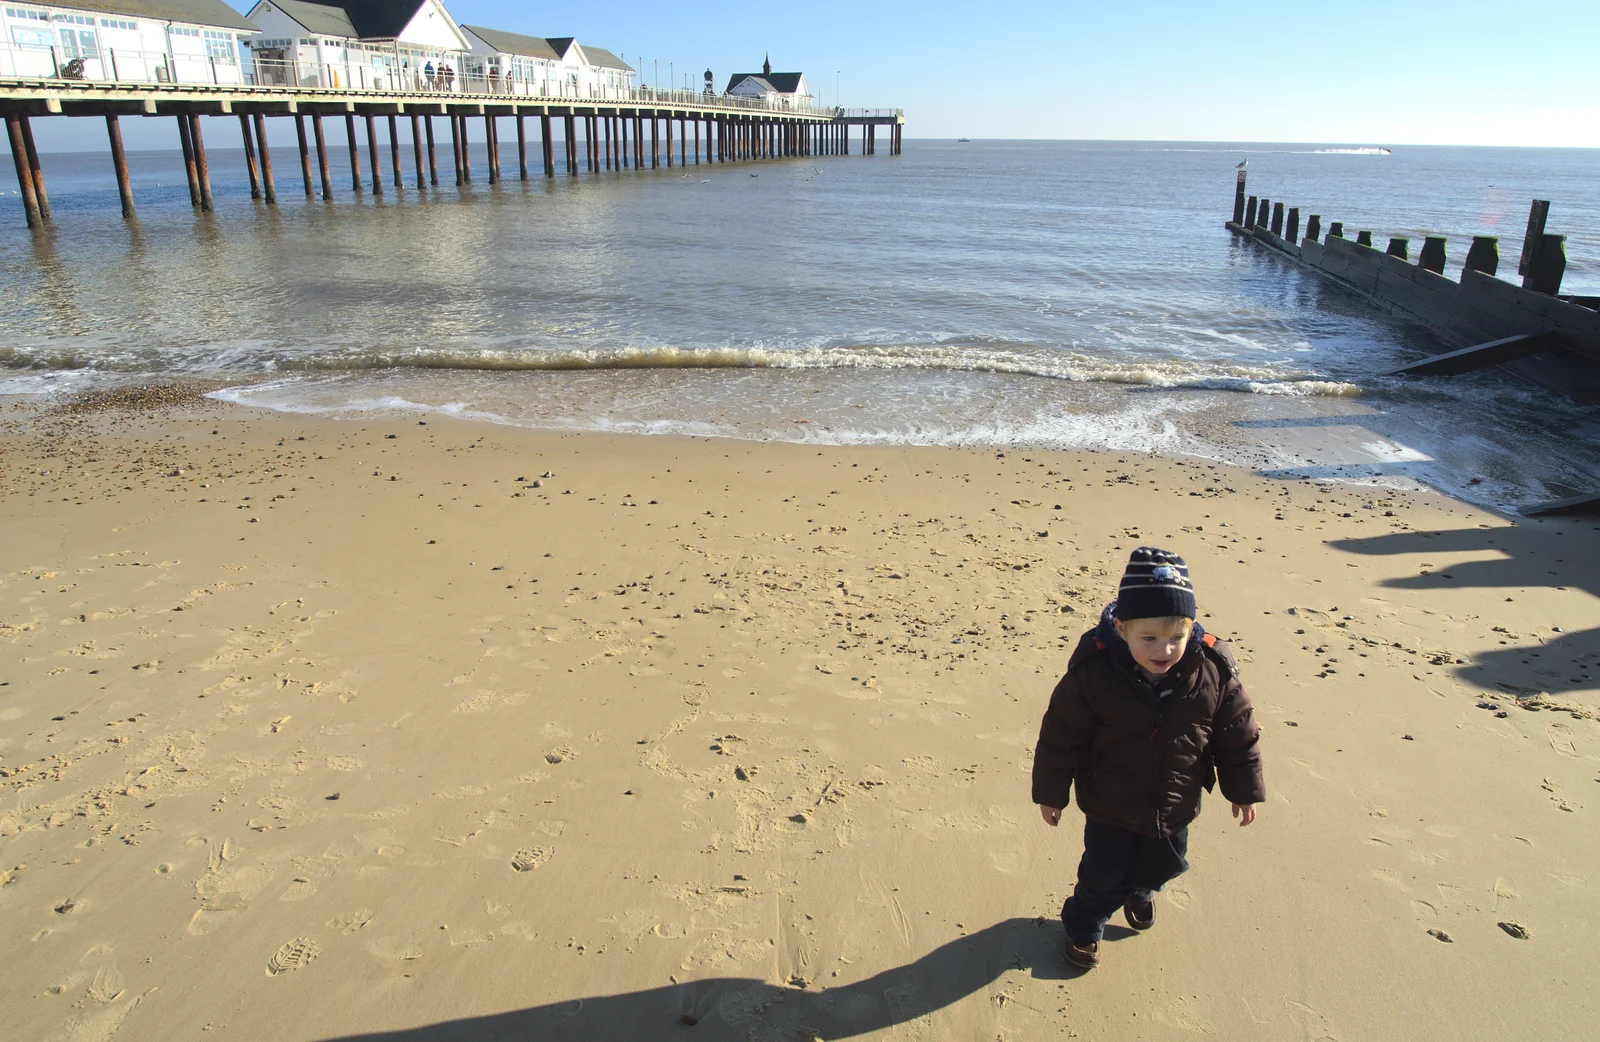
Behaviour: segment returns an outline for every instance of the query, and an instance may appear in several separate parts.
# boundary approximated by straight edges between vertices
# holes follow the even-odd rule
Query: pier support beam
[[[447,117],[450,123],[453,155],[453,165],[456,185],[460,187],[465,183],[462,165],[462,145],[459,118],[452,114]]]
[[[318,160],[320,183],[323,201],[333,201],[331,170],[321,113],[312,112],[312,123]]]
[[[469,120],[466,115],[456,116],[459,127],[461,150],[461,164],[463,177],[466,183],[472,182],[469,125]]]
[[[295,120],[297,139],[304,191],[307,198],[314,198],[314,192],[311,169],[311,164],[305,127],[305,118],[303,114],[296,113]]]
[[[488,180],[491,185],[498,183],[499,175],[498,150],[496,136],[497,128],[496,119],[493,115],[485,114],[484,119],[486,146],[486,162],[488,169]]]
[[[564,117],[564,132],[566,147],[566,171],[569,176],[576,176],[578,172],[578,162],[576,152],[576,116],[569,114]]]
[[[277,198],[268,142],[265,131],[265,116],[259,112],[253,115],[253,124],[259,153],[265,203],[276,206]]]
[[[394,187],[403,188],[401,152],[397,129],[397,118],[396,114],[389,114],[387,120],[391,150],[392,172]]]
[[[651,154],[651,168],[659,167],[660,156],[659,137],[659,119],[653,112],[649,120],[650,126]]]
[[[179,133],[180,143],[191,199],[191,205],[197,209],[200,205],[200,196],[198,178],[195,164],[192,139],[187,114],[181,114],[176,117]],[[19,150],[16,155],[23,161],[25,170],[25,151]]]
[[[527,156],[525,118],[520,112],[516,117],[516,125],[520,180],[527,181],[529,176]]]
[[[51,219],[51,211],[48,199],[42,167],[34,141],[29,117],[24,114],[21,118],[21,126],[26,152],[26,156],[34,186],[35,199],[42,219],[48,223]]]
[[[118,116],[108,113],[105,117],[111,154],[120,197],[123,217],[129,219],[135,218],[134,203]]]
[[[603,169],[610,171],[615,169],[614,160],[614,118],[609,115],[602,118],[603,152]]]
[[[359,195],[363,188],[361,175],[359,150],[355,125],[355,117],[353,113],[347,113],[345,117],[347,133],[347,140],[353,189],[355,193]]]
[[[423,145],[422,115],[413,113],[411,117],[414,158],[416,174],[416,185],[419,191],[423,190],[428,183],[426,174]]]
[[[372,169],[372,191],[375,196],[381,196],[383,192],[383,177],[376,126],[376,117],[369,112],[365,117],[366,134],[368,142],[369,157]]]
[[[239,112],[237,116],[240,127],[247,170],[250,186],[250,193],[253,200],[262,199],[262,194],[252,130],[248,114]]]
[[[189,122],[191,139],[194,153],[196,173],[199,185],[201,208],[203,212],[211,212],[215,209],[209,178],[208,164],[204,147],[200,116],[191,113],[187,118]]]
[[[427,156],[428,172],[428,183],[430,187],[438,187],[439,180],[433,118],[431,114],[423,117]]]
[[[701,123],[700,119],[697,118],[692,121],[694,126],[694,153],[695,165],[701,165],[701,135],[700,131]]]
[[[8,137],[14,160],[20,193],[23,200],[27,227],[31,229],[40,227],[44,222],[38,207],[31,170],[26,160],[26,147],[22,131],[22,116],[14,113],[6,113]]]
[[[544,171],[546,177],[555,177],[554,151],[551,118],[548,114],[540,115],[541,146]]]

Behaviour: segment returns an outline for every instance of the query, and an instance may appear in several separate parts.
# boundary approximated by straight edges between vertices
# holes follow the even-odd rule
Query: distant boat
[[[970,143],[971,139],[964,137],[958,138],[958,143]]]

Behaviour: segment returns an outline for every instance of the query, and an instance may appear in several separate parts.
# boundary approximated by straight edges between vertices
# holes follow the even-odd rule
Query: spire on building
[[[770,53],[769,51],[765,58],[763,66],[763,76],[770,76],[772,69],[770,61]]]

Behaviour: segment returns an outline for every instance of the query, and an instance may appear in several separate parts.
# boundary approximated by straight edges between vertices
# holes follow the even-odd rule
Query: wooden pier
[[[27,226],[38,229],[51,220],[43,168],[33,141],[33,116],[103,117],[124,218],[134,218],[136,209],[118,120],[124,116],[174,118],[193,205],[202,212],[214,209],[200,116],[238,116],[253,200],[276,206],[278,192],[265,130],[269,118],[295,120],[302,186],[306,198],[335,199],[333,174],[326,146],[325,117],[343,118],[352,195],[382,195],[386,177],[399,189],[404,183],[397,120],[410,118],[415,160],[414,187],[423,191],[439,186],[434,119],[448,119],[453,177],[457,186],[474,181],[469,149],[474,126],[481,118],[488,165],[481,175],[492,185],[502,178],[499,119],[515,119],[518,178],[530,178],[528,119],[536,120],[538,158],[544,177],[556,177],[558,162],[568,176],[635,169],[852,154],[852,136],[859,138],[855,154],[876,155],[878,128],[887,129],[887,154],[900,155],[905,114],[897,109],[772,108],[741,98],[636,88],[627,98],[551,99],[517,95],[158,83],[140,84],[50,79],[0,79],[0,111],[5,117]],[[370,183],[363,177],[358,122],[366,138]],[[312,144],[319,178],[313,185]]]
[[[1339,284],[1383,308],[1425,326],[1456,349],[1402,367],[1387,376],[1449,376],[1496,366],[1585,404],[1600,404],[1600,298],[1559,293],[1566,266],[1565,236],[1545,232],[1550,201],[1533,200],[1518,267],[1519,285],[1499,278],[1498,238],[1475,235],[1458,281],[1446,277],[1447,239],[1427,235],[1413,263],[1409,238],[1392,236],[1383,250],[1375,248],[1372,230],[1358,230],[1354,241],[1347,237],[1343,222],[1331,221],[1324,237],[1322,214],[1310,214],[1301,235],[1300,208],[1246,194],[1246,174],[1238,171],[1232,218],[1224,223],[1228,229]],[[1525,508],[1524,514],[1600,513],[1600,495],[1587,495]]]

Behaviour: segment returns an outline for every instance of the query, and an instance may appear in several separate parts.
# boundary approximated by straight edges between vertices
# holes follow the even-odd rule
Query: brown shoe
[[[1065,945],[1065,956],[1068,962],[1074,966],[1084,970],[1092,969],[1098,964],[1100,943],[1096,941],[1079,944],[1068,938]]]
[[[1155,911],[1153,901],[1147,900],[1130,899],[1124,906],[1123,910],[1127,922],[1134,930],[1141,931],[1147,930],[1153,926]]]

